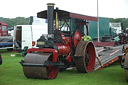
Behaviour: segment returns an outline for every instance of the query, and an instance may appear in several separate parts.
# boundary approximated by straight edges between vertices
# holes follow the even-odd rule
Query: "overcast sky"
[[[92,16],[97,16],[97,0],[1,0],[0,3],[0,17],[11,18],[20,17],[18,16],[23,17],[36,16],[37,12],[39,12],[47,9],[47,8],[46,4],[49,3],[56,3],[55,8],[58,7],[59,7],[59,9],[65,10],[76,13]],[[98,0],[99,4],[99,16],[102,17],[119,18],[128,18],[128,0]]]

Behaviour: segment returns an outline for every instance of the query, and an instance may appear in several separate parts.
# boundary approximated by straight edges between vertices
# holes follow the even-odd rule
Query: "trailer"
[[[102,69],[102,68],[107,66],[121,59],[119,58],[121,57],[123,61],[125,57],[125,52],[124,54],[125,50],[124,45],[119,45],[121,46],[114,46],[116,47],[112,46],[98,47],[96,47],[96,50],[98,54],[102,64],[104,65],[102,67],[97,59],[96,57],[95,66],[95,70],[97,70]],[[125,47],[128,47],[128,45],[125,45]]]

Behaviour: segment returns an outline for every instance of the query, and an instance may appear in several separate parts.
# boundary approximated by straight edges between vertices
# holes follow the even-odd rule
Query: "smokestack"
[[[53,34],[53,16],[54,12],[53,14],[54,9],[54,5],[56,4],[53,3],[48,3],[47,6],[47,14],[48,26],[48,34]]]

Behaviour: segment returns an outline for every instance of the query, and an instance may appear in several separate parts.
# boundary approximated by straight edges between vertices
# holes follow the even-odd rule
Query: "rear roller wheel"
[[[78,71],[78,72],[83,73],[85,73],[92,72],[95,64],[95,48],[92,42],[90,42],[80,41],[77,46],[76,48],[75,57],[74,62],[75,60],[76,67]]]
[[[49,65],[41,67],[39,66],[23,66],[23,70],[24,74],[27,78],[32,78],[47,79],[52,79],[56,78],[56,77],[58,74],[59,68],[56,66],[52,65]],[[25,58],[24,61],[25,63],[38,64],[44,64],[45,61],[52,61],[52,54],[50,53],[28,53]]]
[[[124,65],[124,66],[128,66],[128,52],[125,58]],[[125,69],[125,76],[127,83],[128,81],[128,69]]]

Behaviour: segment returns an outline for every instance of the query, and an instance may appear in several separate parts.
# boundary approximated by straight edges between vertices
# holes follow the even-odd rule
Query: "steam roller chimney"
[[[56,4],[52,3],[48,3],[47,6],[47,14],[48,26],[48,34],[53,34],[53,19],[54,11],[53,13],[54,9],[54,5]]]

